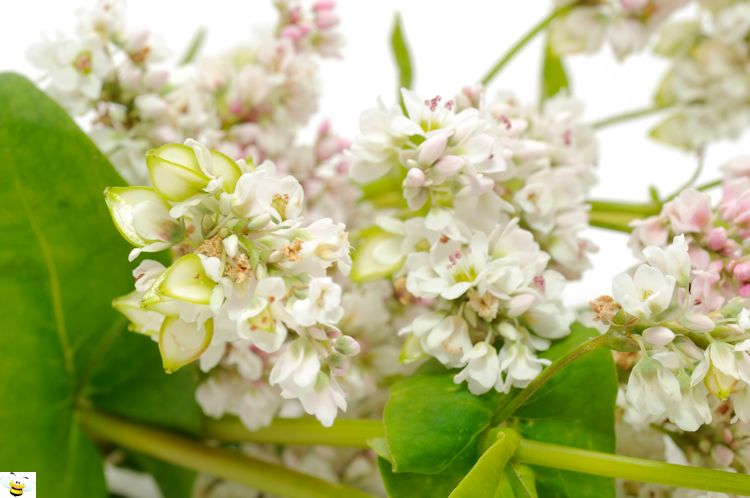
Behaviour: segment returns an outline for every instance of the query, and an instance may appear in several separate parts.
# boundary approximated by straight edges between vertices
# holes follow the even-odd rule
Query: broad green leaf
[[[391,48],[397,68],[398,78],[398,95],[400,95],[400,88],[411,89],[413,81],[413,74],[411,57],[404,33],[400,14],[395,12],[391,33]]]
[[[507,476],[514,494],[516,498],[538,498],[535,481],[535,475],[533,470],[528,466],[514,462],[511,462],[505,469],[505,475]]]
[[[540,101],[543,102],[549,98],[553,97],[563,90],[570,90],[570,83],[565,66],[564,62],[552,49],[548,38],[545,44],[542,68],[541,91]]]
[[[392,471],[391,463],[379,457],[378,465],[384,484],[390,498],[448,498],[451,492],[461,480],[462,475],[430,475],[414,473],[396,473]]]
[[[133,395],[139,388],[142,395],[149,389],[167,392],[146,364],[136,370],[140,356],[148,354],[157,346],[146,338],[133,336],[132,354],[117,356],[126,322],[111,306],[111,299],[132,289],[131,265],[127,261],[128,246],[113,227],[101,194],[106,186],[124,184],[105,157],[59,106],[19,75],[0,74],[0,194],[4,211],[0,219],[0,232],[6,234],[0,247],[0,300],[4,306],[0,318],[0,347],[6,353],[0,365],[0,375],[7,380],[0,387],[5,404],[0,414],[0,437],[4,444],[0,456],[0,468],[21,468],[38,472],[39,489],[53,489],[56,497],[105,496],[101,459],[96,447],[75,423],[75,409],[78,404],[91,405],[86,395],[98,392],[99,401],[109,400],[112,410],[124,415],[163,411],[155,417],[168,426],[176,412],[161,399]],[[183,429],[195,426],[195,419],[187,423],[187,415],[177,426]],[[113,401],[120,396],[132,396],[129,402]],[[192,388],[182,394],[192,399]],[[184,402],[177,409],[188,410]]]
[[[515,424],[524,438],[610,453],[615,452],[614,412],[617,383],[615,370],[610,351],[605,348],[588,354],[569,365],[551,380],[514,415]],[[540,496],[547,498],[614,498],[614,483],[612,479],[545,468],[536,468],[537,486]],[[582,342],[599,333],[575,323],[570,336],[553,346],[541,356],[554,361],[564,355]]]
[[[472,395],[464,384],[458,385],[453,382],[454,372],[443,371],[419,373],[394,383],[384,413],[385,432],[394,472],[409,472],[429,474],[464,474],[472,467],[478,456],[478,437],[490,426],[499,395],[493,392],[480,396]]]
[[[494,433],[496,441],[483,453],[474,466],[461,481],[448,498],[493,498],[501,484],[508,463],[516,451],[520,439],[517,432],[512,430],[502,430]]]

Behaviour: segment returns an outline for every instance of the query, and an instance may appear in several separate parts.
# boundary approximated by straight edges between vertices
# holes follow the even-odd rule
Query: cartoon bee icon
[[[34,487],[34,481],[25,476],[18,476],[15,472],[11,472],[2,478],[2,484],[4,487],[9,489],[10,496],[19,497],[23,495],[25,491],[31,491]]]

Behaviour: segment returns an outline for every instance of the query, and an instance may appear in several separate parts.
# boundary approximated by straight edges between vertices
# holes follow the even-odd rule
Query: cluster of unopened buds
[[[632,422],[659,422],[667,418],[685,431],[693,431],[712,421],[712,409],[721,402],[728,402],[735,418],[747,423],[750,418],[750,311],[746,303],[750,293],[750,258],[746,242],[750,217],[750,169],[745,157],[725,167],[724,192],[717,208],[713,209],[709,195],[693,189],[686,190],[665,205],[660,215],[636,223],[631,244],[644,261],[631,272],[617,275],[613,282],[613,299],[605,296],[592,304],[599,319],[610,325],[610,333],[642,355],[630,373],[626,396],[633,409],[626,414]]]
[[[305,410],[329,426],[339,410],[346,409],[346,400],[336,377],[346,371],[348,358],[358,353],[360,345],[335,326],[342,317],[341,288],[328,274],[335,270],[347,273],[350,263],[348,238],[344,226],[325,218],[306,225],[302,219],[303,189],[292,176],[278,176],[270,161],[257,166],[235,161],[190,139],[184,145],[170,144],[148,152],[146,160],[153,187],[111,187],[105,193],[113,220],[126,240],[135,246],[130,255],[131,261],[141,253],[168,250],[177,258],[167,267],[154,260],[143,260],[134,272],[135,291],[114,301],[115,306],[132,321],[132,329],[157,339],[166,372],[172,372],[198,359],[202,370],[208,372],[223,362],[236,366],[240,373],[254,382],[245,392],[249,398],[236,397],[230,405],[252,427],[269,423],[274,411],[258,420],[251,401],[272,403],[274,395],[268,385],[278,386],[282,398],[299,400]],[[219,416],[213,408],[208,414]]]
[[[402,355],[406,361],[432,356],[449,368],[463,368],[454,381],[467,381],[471,391],[478,394],[494,389],[503,392],[529,384],[548,362],[535,354],[548,348],[551,340],[567,335],[574,313],[564,308],[560,299],[566,276],[577,276],[588,265],[587,252],[593,247],[578,237],[587,222],[585,195],[590,186],[596,148],[590,129],[577,121],[581,113],[576,103],[563,97],[549,102],[542,114],[524,108],[504,94],[493,105],[483,105],[482,88],[466,88],[457,99],[443,102],[440,97],[424,100],[407,91],[402,92],[405,111],[381,106],[363,113],[360,136],[353,144],[352,177],[364,185],[364,202],[370,201],[377,209],[376,226],[361,231],[352,277],[359,281],[390,277],[402,302],[428,308],[399,332],[408,337]],[[402,197],[393,197],[393,190],[401,187]]]

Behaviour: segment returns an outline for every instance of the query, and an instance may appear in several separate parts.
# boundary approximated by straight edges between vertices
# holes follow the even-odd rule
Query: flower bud
[[[707,243],[709,248],[714,251],[719,251],[723,250],[726,246],[727,242],[727,237],[726,230],[722,227],[717,227],[712,229],[708,232],[707,239]]]
[[[426,165],[431,165],[442,155],[447,145],[448,138],[447,134],[442,133],[428,138],[420,145],[418,157],[419,163]]]
[[[334,341],[334,346],[335,350],[342,354],[346,356],[354,356],[360,353],[360,345],[355,339],[350,336],[343,335]]]
[[[688,313],[679,319],[681,324],[693,331],[700,332],[709,332],[715,328],[715,324],[708,316],[697,313]]]
[[[744,283],[750,281],[750,262],[743,262],[736,265],[733,270],[733,274],[737,280]]]
[[[643,331],[642,335],[645,341],[656,346],[664,346],[672,342],[675,337],[674,332],[667,328],[662,326],[656,326],[654,327],[650,327]]]

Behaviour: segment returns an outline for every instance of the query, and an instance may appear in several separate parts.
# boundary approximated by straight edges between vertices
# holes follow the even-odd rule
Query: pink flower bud
[[[684,191],[675,199],[664,206],[664,211],[668,216],[674,232],[681,233],[685,233],[700,232],[711,219],[711,201],[708,194],[693,189],[689,189]]]
[[[424,186],[426,182],[426,178],[424,173],[421,169],[417,168],[411,168],[408,172],[404,181],[403,186],[407,188],[415,188]]]
[[[445,149],[447,144],[448,136],[442,133],[428,138],[420,145],[418,159],[421,164],[428,165],[432,164],[441,156]]]
[[[750,281],[750,262],[742,262],[734,266],[733,273],[736,279],[741,282],[746,282]]]
[[[452,156],[446,156],[440,159],[434,167],[434,170],[437,175],[444,178],[456,175],[461,169],[464,163],[460,157],[451,155]]]
[[[742,297],[746,297],[744,298],[750,297],[750,284],[745,284],[741,286],[739,290],[739,295]]]
[[[290,25],[285,27],[282,31],[280,36],[283,38],[286,38],[296,42],[300,40],[304,37],[305,33],[301,27],[297,25]]]
[[[328,11],[319,11],[314,22],[319,29],[324,30],[329,29],[336,26],[339,22],[339,17],[335,13]]]
[[[335,8],[335,1],[331,0],[318,0],[313,4],[312,8],[315,12],[331,10]]]
[[[727,243],[727,239],[726,230],[722,227],[718,227],[716,228],[712,228],[708,233],[707,240],[709,248],[714,251],[720,251],[725,248]]]

